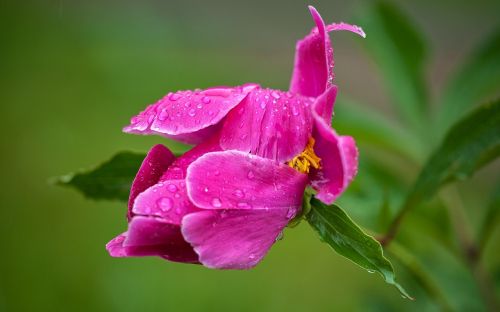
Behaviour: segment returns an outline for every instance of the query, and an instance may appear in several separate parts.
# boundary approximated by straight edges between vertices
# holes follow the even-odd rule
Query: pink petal
[[[290,90],[307,96],[317,97],[323,93],[327,87],[331,86],[334,78],[333,68],[334,64],[333,55],[333,51],[328,34],[329,31],[346,30],[359,34],[363,37],[366,36],[360,27],[343,23],[337,24],[333,24],[326,26],[321,17],[314,7],[310,6],[309,8],[316,26],[309,35],[297,42],[295,58],[294,70],[291,81]]]
[[[202,143],[193,147],[193,148],[182,155],[174,161],[160,179],[160,181],[171,180],[181,180],[185,179],[186,175],[187,167],[194,161],[199,157],[209,152],[220,151],[222,150],[219,143],[220,137],[217,133]]]
[[[186,183],[182,180],[165,180],[151,187],[142,193],[136,198],[132,211],[134,215],[158,217],[165,221],[174,225],[179,225],[183,216],[189,213],[199,210],[190,202],[186,192]]]
[[[173,261],[191,263],[198,263],[198,257],[190,245],[186,242],[181,234],[179,226],[171,224],[159,218],[135,216],[130,222],[128,232],[120,235],[108,243],[106,247],[111,256],[116,257],[147,256],[160,256],[169,260]]]
[[[195,205],[209,210],[188,214],[183,218],[181,227],[183,236],[194,248],[199,257],[199,261],[207,267],[223,269],[244,269],[253,267],[263,258],[282,230],[301,208],[303,192],[307,182],[307,177],[285,165],[268,159],[237,151],[225,151],[209,153],[199,158],[189,166],[186,180],[189,197]]]
[[[289,221],[286,209],[274,209],[269,211],[257,210],[216,210],[193,213],[184,217],[182,225],[182,233],[185,239],[191,243],[199,257],[199,261],[206,267],[220,269],[248,269],[253,267],[261,261]]]
[[[282,162],[290,160],[304,149],[311,134],[312,128],[312,119],[309,106],[313,103],[313,99],[289,92],[267,89],[255,89],[241,104],[228,114],[221,133],[220,146],[226,150],[237,150],[251,153],[263,157]]]
[[[215,133],[219,128],[217,125],[226,115],[229,111],[240,103],[250,91],[259,87],[255,84],[247,84],[242,86],[233,88],[229,87],[220,87],[212,88],[201,91],[179,91],[175,93],[170,93],[156,103],[147,107],[144,111],[131,119],[131,125],[124,128],[125,132],[137,134],[157,134],[189,144],[196,144],[201,142]]]
[[[124,233],[119,235],[113,239],[107,244],[106,243],[106,248],[109,253],[112,257],[127,257],[127,254],[124,247],[123,246],[123,242],[126,238],[127,233],[126,232]]]
[[[128,204],[128,211],[127,215],[129,219],[133,216],[131,210],[135,199],[139,194],[158,182],[160,178],[175,159],[175,157],[169,149],[159,143],[151,149],[143,161],[133,182],[131,187]]]
[[[199,208],[208,209],[260,209],[264,210],[275,209],[298,209],[301,205],[301,200],[307,181],[307,176],[302,174],[286,165],[268,159],[238,151],[225,151],[205,154],[199,158],[188,167],[186,182],[188,195],[192,203]]]
[[[336,87],[331,87],[321,96],[317,100],[313,106],[313,114],[314,122],[313,137],[315,140],[314,150],[317,156],[321,158],[321,168],[318,170],[313,170],[310,175],[311,185],[318,191],[317,198],[327,204],[333,203],[338,196],[344,191],[357,173],[358,155],[357,149],[353,138],[348,136],[338,136],[330,126],[330,119],[328,113],[330,111],[336,96]]]

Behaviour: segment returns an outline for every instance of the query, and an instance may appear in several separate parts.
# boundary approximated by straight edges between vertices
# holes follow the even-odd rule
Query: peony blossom
[[[338,30],[348,30],[365,37],[361,28],[343,23],[326,25],[316,10],[309,7],[316,26],[305,38],[297,42],[294,69],[289,92],[263,88],[256,84],[247,84],[236,87],[219,87],[200,90],[170,93],[132,119],[125,132],[139,134],[156,134],[196,146],[177,159],[164,145],[157,145],[151,149],[142,164],[131,188],[128,206],[128,230],[108,243],[107,248],[111,256],[159,256],[172,261],[202,264],[210,268],[227,269],[248,269],[259,263],[287,225],[301,210],[304,191],[309,186],[316,191],[315,197],[330,205],[345,189],[357,172],[357,151],[353,137],[338,135],[330,126],[337,89],[333,84],[333,55],[328,32]]]

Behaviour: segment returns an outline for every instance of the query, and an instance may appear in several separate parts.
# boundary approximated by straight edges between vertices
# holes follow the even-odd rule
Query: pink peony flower
[[[172,261],[202,264],[210,268],[227,269],[245,269],[253,267],[263,258],[287,224],[300,212],[305,188],[309,185],[317,192],[316,197],[329,205],[345,190],[357,171],[357,151],[353,137],[337,135],[330,126],[337,89],[333,84],[333,55],[328,32],[338,30],[348,30],[365,37],[361,28],[343,23],[326,25],[314,7],[309,7],[316,25],[312,32],[297,43],[294,70],[289,91],[266,89],[256,84],[171,93],[133,118],[124,132],[140,134],[157,134],[196,146],[177,159],[165,146],[157,145],[151,149],[138,172],[131,189],[128,207],[128,230],[108,243],[107,248],[110,254],[117,257],[136,256],[159,256]]]

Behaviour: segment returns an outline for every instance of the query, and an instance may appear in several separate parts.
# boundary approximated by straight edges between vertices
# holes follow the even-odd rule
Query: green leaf
[[[87,198],[96,199],[101,199],[127,201],[128,200],[130,188],[133,180],[140,166],[146,155],[142,153],[124,152],[120,152],[108,161],[94,169],[71,174],[57,178],[55,181],[56,185],[69,186],[75,188],[84,194]]]
[[[424,65],[427,53],[425,42],[416,27],[411,23],[409,18],[392,5],[385,2],[377,2],[360,20],[361,25],[369,31],[364,42],[382,73],[395,106],[401,117],[415,129],[422,129],[424,116],[427,110],[427,93],[424,76]]]
[[[443,184],[459,179],[466,179],[475,171],[500,155],[500,99],[493,102],[483,105],[474,110],[467,116],[452,127],[441,144],[434,152],[422,170],[414,186],[407,199],[407,204],[413,205],[419,201],[432,196],[436,193]]]
[[[386,282],[395,286],[404,297],[412,299],[400,285],[396,282],[393,268],[390,262],[384,257],[382,248],[379,242],[372,237],[363,232],[359,226],[355,224],[351,218],[339,207],[335,205],[328,206],[313,197],[311,203],[311,209],[306,217],[309,223],[316,231],[319,235],[321,240],[330,245],[336,252],[372,273],[377,272],[382,275]]]
[[[498,224],[498,219],[500,215],[500,183],[497,183],[493,193],[493,197],[491,201],[483,218],[479,231],[477,240],[479,243],[479,248],[481,252],[483,251],[490,240],[492,234],[495,228]]]
[[[442,133],[459,118],[463,116],[473,105],[483,101],[485,96],[489,96],[500,89],[500,27],[494,31],[494,32],[469,58],[469,59],[454,77],[451,81],[444,94],[438,114],[438,131]]]

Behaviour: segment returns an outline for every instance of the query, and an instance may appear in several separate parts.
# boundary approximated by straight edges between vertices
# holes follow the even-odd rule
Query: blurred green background
[[[120,133],[129,118],[170,91],[257,82],[268,87],[287,89],[292,69],[295,41],[308,33],[313,25],[306,4],[314,4],[326,21],[354,21],[363,27],[362,13],[370,1],[178,1],[6,1],[0,2],[0,135],[3,145],[0,162],[3,177],[0,190],[0,311],[352,311],[438,311],[438,307],[395,261],[400,281],[417,299],[413,302],[403,299],[377,275],[369,274],[331,251],[305,223],[285,233],[284,239],[276,244],[262,263],[251,271],[213,271],[200,266],[171,263],[155,258],[116,259],[109,257],[103,245],[126,228],[125,205],[121,203],[90,201],[71,189],[56,188],[47,183],[48,178],[100,163],[120,150],[144,151],[159,142],[176,147],[173,143],[159,137],[141,137]],[[469,2],[424,0],[416,2],[392,1],[413,20],[428,40],[432,56],[426,65],[431,93],[437,93],[458,64],[498,25],[499,1],[480,1]],[[470,273],[441,246],[428,240],[426,227],[419,220],[430,218],[434,224],[445,227],[441,214],[433,210],[406,221],[402,235],[412,242],[410,251],[418,254],[423,264],[434,276],[455,310],[482,311],[484,307]],[[339,102],[346,96],[395,120],[379,70],[364,49],[365,41],[348,33],[337,33],[332,36],[336,59],[336,81],[340,89]],[[492,194],[499,167],[498,161],[475,174],[472,180],[458,185],[473,223],[480,218],[485,194]],[[354,198],[358,186],[354,185],[346,195],[343,205],[356,221],[367,226],[378,213],[380,198]],[[498,245],[499,231],[496,225],[492,241],[485,250],[484,263],[497,285],[500,280]],[[405,181],[413,181],[417,172],[410,169],[398,172]]]

